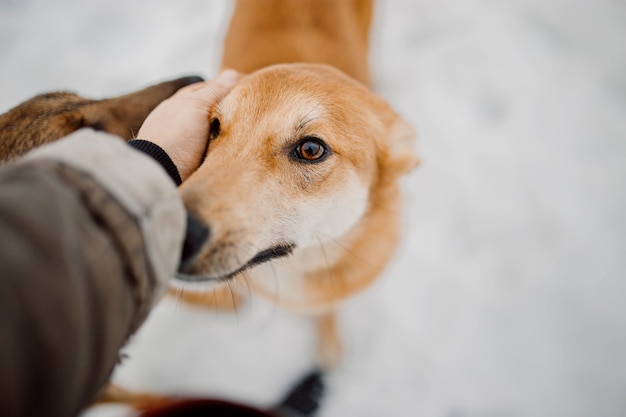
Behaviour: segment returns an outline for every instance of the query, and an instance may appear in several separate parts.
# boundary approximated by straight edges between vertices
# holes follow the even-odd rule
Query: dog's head
[[[209,228],[208,238],[195,258],[184,267],[180,279],[191,281],[226,280],[255,265],[343,235],[356,225],[370,209],[370,194],[412,168],[418,163],[413,148],[415,133],[387,104],[359,83],[329,66],[312,64],[284,64],[266,68],[246,76],[215,109],[211,115],[211,135],[206,158],[200,167],[180,188],[186,206],[191,213]]]
[[[179,89],[189,84],[202,81],[201,77],[191,76],[157,84],[132,93],[117,97],[99,100],[88,99],[71,92],[57,92],[38,95],[24,102],[0,116],[0,162],[11,159],[33,148],[61,138],[83,127],[89,127],[115,134],[128,140],[136,133],[146,117],[161,101],[169,97]]]

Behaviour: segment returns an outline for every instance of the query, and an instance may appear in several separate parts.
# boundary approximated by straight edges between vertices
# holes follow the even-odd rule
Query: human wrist
[[[170,156],[162,147],[151,141],[140,139],[134,139],[127,142],[129,146],[141,152],[150,157],[161,165],[166,172],[173,181],[178,186],[182,184],[182,180],[178,168]]]

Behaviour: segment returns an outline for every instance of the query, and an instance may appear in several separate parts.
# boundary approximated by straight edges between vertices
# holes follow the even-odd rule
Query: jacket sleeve
[[[156,162],[129,147],[120,138],[89,130],[81,130],[62,140],[35,150],[23,158],[0,168],[0,415],[7,417],[18,416],[66,417],[75,415],[94,398],[107,381],[118,358],[118,351],[146,317],[151,307],[165,293],[167,280],[174,274],[179,260],[185,227],[185,210],[173,182]]]

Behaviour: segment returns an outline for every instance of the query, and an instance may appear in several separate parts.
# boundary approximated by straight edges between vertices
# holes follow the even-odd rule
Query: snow
[[[485,0],[379,0],[373,32],[372,59],[377,90],[420,131],[421,167],[402,182],[406,195],[404,239],[398,255],[378,283],[345,304],[340,317],[347,350],[344,363],[328,377],[329,391],[322,417],[414,416],[433,417],[609,417],[626,415],[626,52],[626,4],[618,0],[512,0],[504,2]],[[226,1],[177,0],[83,2],[67,0],[5,0],[0,3],[0,112],[38,93],[62,89],[93,97],[118,95],[161,80],[188,74],[214,76],[218,68],[221,43],[232,5]],[[152,392],[220,396],[263,406],[277,400],[314,362],[314,332],[310,321],[281,311],[254,296],[236,314],[196,309],[165,299],[126,351],[129,357],[116,372],[115,380],[126,387]],[[93,411],[89,416],[126,414],[118,407]]]

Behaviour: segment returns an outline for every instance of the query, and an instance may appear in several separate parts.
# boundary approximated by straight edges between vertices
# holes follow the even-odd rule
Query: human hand
[[[150,113],[137,133],[137,138],[150,141],[161,147],[169,156],[177,167],[182,181],[189,177],[199,166],[206,150],[209,134],[209,115],[222,98],[227,95],[239,80],[240,76],[235,70],[225,70],[214,80],[192,84],[181,89],[169,98],[163,101]]]

